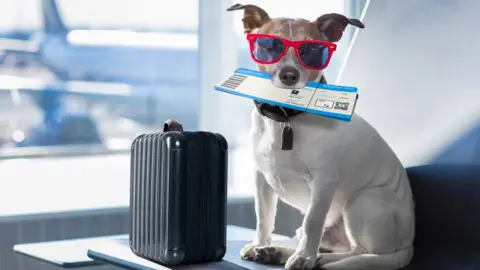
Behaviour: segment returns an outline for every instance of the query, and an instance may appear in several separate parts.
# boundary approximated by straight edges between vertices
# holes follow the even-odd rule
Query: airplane
[[[63,106],[65,96],[83,98],[94,104],[101,102],[124,108],[119,113],[123,116],[144,124],[156,124],[172,117],[181,121],[188,129],[196,128],[199,95],[197,72],[198,63],[196,31],[168,32],[116,29],[68,29],[63,21],[56,0],[41,0],[43,29],[32,33],[7,33],[0,36],[0,73],[0,91],[18,90],[29,93],[43,114],[43,120],[41,124],[33,128],[30,137],[36,139],[19,141],[15,146],[38,146],[62,144],[61,135],[61,119],[72,119],[67,106]],[[4,73],[4,70],[32,68],[33,67],[47,69],[50,78],[33,78]],[[73,118],[77,121],[90,122],[90,126],[95,129],[96,124],[90,115],[86,112]],[[90,138],[90,142],[102,143],[100,137],[96,135]],[[70,144],[75,143],[75,139],[64,142]],[[83,143],[84,138],[76,143]]]

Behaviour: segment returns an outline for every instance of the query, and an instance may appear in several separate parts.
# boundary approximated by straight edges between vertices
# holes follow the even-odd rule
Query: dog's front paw
[[[316,260],[316,254],[311,255],[305,254],[301,252],[295,252],[287,261],[285,265],[285,269],[294,270],[298,269],[303,270],[309,270],[314,268]]]
[[[288,254],[285,256],[284,252],[282,250],[283,247],[270,246],[266,246],[255,247],[254,250],[254,260],[261,263],[268,264],[278,264],[283,265],[286,261],[287,258],[288,260]]]
[[[254,260],[255,256],[255,252],[254,250],[255,248],[261,246],[259,245],[254,243],[250,243],[246,245],[245,245],[240,252],[240,255],[242,259],[250,260]]]

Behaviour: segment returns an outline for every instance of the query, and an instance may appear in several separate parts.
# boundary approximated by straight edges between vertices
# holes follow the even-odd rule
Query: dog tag
[[[282,139],[281,144],[282,150],[292,150],[293,148],[293,129],[289,126],[285,126],[282,131]]]

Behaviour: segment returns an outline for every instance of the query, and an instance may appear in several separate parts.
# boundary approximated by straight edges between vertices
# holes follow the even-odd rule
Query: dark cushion
[[[428,165],[408,168],[407,171],[410,179],[415,202],[416,222],[415,254],[411,264],[406,269],[462,269],[469,270],[480,269],[480,165],[461,165]]]

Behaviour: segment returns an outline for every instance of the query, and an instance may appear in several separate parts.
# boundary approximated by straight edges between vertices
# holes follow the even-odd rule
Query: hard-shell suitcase
[[[226,211],[227,189],[227,165],[228,145],[223,135],[206,132],[185,132],[179,122],[170,120],[165,123],[164,133],[145,134],[138,136],[132,144],[131,155],[130,228],[129,240],[132,251],[138,256],[165,265],[174,265],[209,262],[221,260],[226,253]]]

